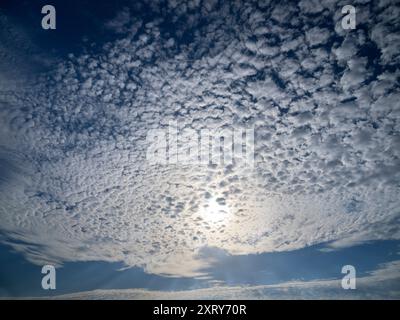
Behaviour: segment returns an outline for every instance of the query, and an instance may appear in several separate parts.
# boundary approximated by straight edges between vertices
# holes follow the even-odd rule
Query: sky
[[[2,0],[0,10],[0,297],[48,297],[90,299],[218,298],[295,299],[400,299],[400,196],[400,139],[399,76],[400,55],[399,0],[367,1],[233,1],[203,0],[161,1],[14,1]],[[181,160],[201,144],[197,134],[209,130],[211,161]],[[42,290],[40,269],[47,263],[57,267],[57,289]],[[341,286],[342,266],[353,265],[357,272],[357,290],[344,290]],[[56,30],[43,30],[41,7],[51,3],[56,9]],[[349,3],[356,8],[356,29],[342,28],[342,8]],[[227,135],[215,145],[220,132],[255,132],[251,147]],[[242,146],[242,158],[219,162],[212,152],[221,151],[224,156]],[[178,157],[174,158],[170,123],[177,125]],[[168,161],[154,162],[150,155],[166,154]],[[167,143],[150,132],[166,133]],[[253,162],[240,161],[251,153]]]

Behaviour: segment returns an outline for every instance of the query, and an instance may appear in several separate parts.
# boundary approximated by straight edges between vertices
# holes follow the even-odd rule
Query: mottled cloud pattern
[[[142,21],[126,7],[103,27],[117,36],[117,40],[104,44],[100,50],[71,55],[37,78],[14,90],[0,83],[0,172],[9,172],[0,182],[0,229],[5,239],[35,263],[97,260],[125,262],[129,266],[140,266],[149,272],[174,276],[201,276],[203,268],[213,262],[200,255],[201,247],[217,247],[231,254],[243,254],[290,250],[327,242],[335,249],[370,240],[399,238],[400,125],[399,90],[400,37],[398,32],[400,9],[391,1],[354,1],[357,11],[357,30],[343,30],[340,25],[342,1],[306,1],[283,3],[272,1],[169,1],[166,7],[152,0],[153,21]],[[255,129],[255,168],[239,166],[150,165],[146,160],[146,134],[150,129],[165,128],[170,121],[178,121],[180,129]],[[213,200],[227,212],[223,220],[209,219],[206,213]]]

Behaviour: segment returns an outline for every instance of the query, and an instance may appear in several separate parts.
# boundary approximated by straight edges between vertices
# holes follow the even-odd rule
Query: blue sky
[[[341,9],[348,2],[333,0],[269,1],[165,0],[142,1],[51,1],[56,9],[57,30],[41,29],[41,7],[49,1],[3,1],[0,6],[0,296],[16,297],[71,294],[75,297],[160,297],[174,291],[177,298],[210,295],[215,287],[215,298],[247,297],[270,298],[399,298],[399,204],[400,159],[399,68],[400,62],[399,7],[397,1],[352,1],[358,19],[355,30],[343,30]],[[222,129],[231,132],[254,130],[254,164],[245,166],[237,158],[232,164],[220,163],[153,163],[148,159],[151,148],[169,155],[173,147],[148,139],[151,130],[164,130],[176,122],[182,155],[198,144],[197,134],[209,129],[217,139]],[[355,266],[361,285],[354,293],[340,289],[341,267],[349,264]],[[40,269],[43,264],[57,265],[57,291],[42,291]],[[218,147],[226,155],[234,146],[226,144]]]
[[[320,251],[326,246],[320,245],[289,252],[233,256],[214,248],[205,249],[205,254],[216,257],[215,262],[206,270],[210,279],[171,278],[159,275],[149,274],[137,267],[126,269],[122,263],[109,263],[96,261],[88,262],[68,263],[57,269],[57,291],[44,291],[40,285],[42,277],[41,267],[30,263],[19,254],[2,245],[1,254],[2,275],[0,279],[3,297],[13,296],[18,297],[55,295],[100,289],[121,289],[144,288],[151,290],[176,291],[181,290],[192,290],[209,287],[217,282],[219,286],[241,286],[266,285],[284,283],[296,280],[309,281],[324,279],[334,279],[340,281],[344,275],[341,271],[342,266],[349,264],[355,266],[359,277],[365,276],[383,264],[398,260],[399,241],[380,241],[331,252]],[[392,284],[398,289],[400,285],[400,281],[396,281]],[[343,294],[351,296],[351,292],[343,290]]]

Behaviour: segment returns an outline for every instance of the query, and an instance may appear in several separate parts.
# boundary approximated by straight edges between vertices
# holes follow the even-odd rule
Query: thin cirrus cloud
[[[82,299],[144,299],[148,300],[153,299],[160,300],[175,299],[198,300],[215,299],[219,300],[268,299],[372,299],[398,299],[398,288],[395,283],[398,279],[399,260],[391,263],[385,264],[373,272],[357,279],[358,286],[357,290],[349,290],[344,293],[339,280],[324,280],[284,282],[277,285],[241,286],[220,286],[202,289],[179,291],[156,291],[141,289],[109,290],[96,290],[63,295],[52,297],[55,299],[73,299],[77,300]]]
[[[68,55],[45,74],[10,92],[8,86],[1,87],[0,132],[1,166],[13,163],[14,154],[19,160],[11,178],[0,180],[0,230],[10,238],[37,246],[37,251],[15,245],[33,263],[51,262],[58,264],[69,261],[123,261],[126,265],[143,267],[147,272],[172,276],[202,277],[202,270],[214,262],[200,254],[203,247],[217,247],[232,255],[292,250],[327,242],[335,249],[370,240],[399,239],[399,130],[398,85],[399,41],[395,29],[399,12],[390,2],[356,3],[360,16],[358,28],[350,33],[340,28],[340,14],[336,1],[301,1],[297,4],[204,1],[170,2],[162,11],[156,0],[150,6],[154,19],[141,20],[128,5],[104,25],[105,30],[116,34],[116,39],[103,44],[100,50]],[[218,128],[255,129],[255,168],[235,166],[153,166],[146,161],[146,134],[151,129],[166,127],[170,121],[178,121],[180,127],[197,130]],[[216,199],[227,208],[227,218],[221,222],[210,219],[206,214],[210,199]]]

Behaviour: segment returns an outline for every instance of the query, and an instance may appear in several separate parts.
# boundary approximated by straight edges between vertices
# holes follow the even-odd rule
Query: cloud
[[[0,150],[8,150],[2,164],[13,164],[16,155],[27,172],[12,186],[0,190],[0,228],[11,240],[29,242],[29,248],[17,247],[32,261],[39,264],[50,261],[59,264],[69,261],[122,261],[128,266],[140,266],[150,273],[195,276],[209,262],[200,252],[204,246],[221,248],[230,254],[245,254],[299,249],[313,244],[346,239],[399,239],[399,158],[398,69],[389,66],[396,59],[395,46],[379,39],[395,38],[394,31],[385,25],[393,20],[390,3],[371,4],[374,21],[383,25],[379,28],[371,22],[372,30],[360,28],[354,36],[338,34],[334,36],[336,9],[329,1],[316,6],[302,0],[299,6],[290,3],[283,9],[273,5],[269,11],[247,2],[219,3],[211,2],[188,2],[179,6],[172,3],[164,10],[153,4],[154,21],[136,22],[129,8],[125,9],[105,26],[119,34],[119,38],[104,45],[100,51],[71,54],[50,71],[27,82],[19,90],[0,92]],[[165,128],[170,121],[178,121],[180,129],[255,128],[255,163],[255,168],[187,165],[153,166],[146,161],[146,134],[152,129]],[[226,221],[214,221],[207,212],[208,199],[222,199],[229,212]],[[376,44],[381,54],[372,60],[362,49],[365,44]],[[164,28],[162,23],[169,23],[177,28]],[[285,10],[287,19],[279,19]]]
[[[153,291],[142,289],[108,290],[97,290],[50,297],[56,299],[71,299],[76,300],[85,299],[101,299],[110,300],[115,299],[138,300],[144,299],[147,300],[174,300],[178,299],[193,300],[238,300],[279,299],[387,299],[398,299],[399,291],[399,269],[400,265],[399,260],[385,265],[366,276],[357,278],[355,290],[345,290],[341,288],[341,280],[317,280],[308,282],[302,281],[297,281],[273,285],[230,287],[224,286],[201,289],[182,291]]]

